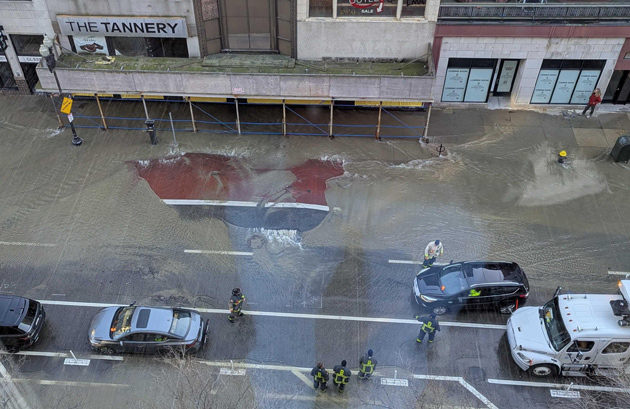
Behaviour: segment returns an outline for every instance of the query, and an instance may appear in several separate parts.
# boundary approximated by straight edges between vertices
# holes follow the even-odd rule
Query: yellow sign
[[[62,113],[69,114],[71,113],[72,101],[73,103],[72,99],[65,97],[64,98],[62,104],[61,110],[60,110]]]

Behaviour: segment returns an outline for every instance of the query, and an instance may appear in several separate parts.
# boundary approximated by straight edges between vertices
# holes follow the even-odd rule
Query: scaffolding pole
[[[381,141],[380,132],[381,125],[382,107],[382,101],[379,101],[378,119],[377,124],[375,136],[375,140]]]
[[[241,134],[240,118],[239,113],[238,104],[238,100],[236,97],[235,99],[236,117],[236,121],[238,133],[240,136]]]
[[[192,103],[190,97],[186,98],[188,99],[190,112],[192,122],[193,132],[197,132],[193,110]]]
[[[429,108],[426,121],[422,139],[420,141],[422,142],[423,140],[426,141],[428,132],[430,117],[431,115],[432,105],[433,104],[429,103]]]
[[[146,119],[148,120],[150,119],[147,108],[144,96],[142,94],[141,97],[143,105],[145,111]]]
[[[53,104],[54,110],[56,114],[59,124],[59,129],[60,129],[64,128],[64,124],[60,117],[59,112],[56,105],[54,101],[54,98],[52,94],[49,94],[51,101]]]
[[[94,94],[96,99],[99,110],[103,124],[103,130],[108,130],[108,128],[104,115],[98,94]]]
[[[331,97],[330,104],[330,113],[329,132],[329,138],[334,138],[333,129],[333,115],[334,101]]]
[[[282,100],[283,114],[283,124],[282,122],[283,128],[283,136],[286,136],[287,131],[286,122],[286,106],[285,99]]]

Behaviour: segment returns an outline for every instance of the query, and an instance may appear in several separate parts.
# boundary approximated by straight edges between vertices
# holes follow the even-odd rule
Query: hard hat
[[[440,244],[440,240],[435,240],[435,245],[439,245]]]
[[[373,352],[371,349],[367,351],[368,356],[371,356],[369,357],[373,356]]]
[[[565,157],[567,156],[567,152],[564,150],[563,150],[559,152],[559,156],[564,157]]]

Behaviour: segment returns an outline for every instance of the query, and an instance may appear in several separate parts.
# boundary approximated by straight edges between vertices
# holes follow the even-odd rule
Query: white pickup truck
[[[592,294],[559,294],[560,288],[556,291],[554,298],[541,307],[524,307],[515,311],[507,323],[507,337],[513,359],[522,370],[528,371],[535,376],[542,377],[559,374],[569,376],[606,375],[613,371],[624,370],[628,371],[630,367],[627,363],[630,358],[630,278],[619,282],[620,295]]]

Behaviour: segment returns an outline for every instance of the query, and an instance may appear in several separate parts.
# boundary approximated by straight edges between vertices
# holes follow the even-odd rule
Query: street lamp
[[[42,44],[40,45],[39,50],[40,54],[45,58],[49,70],[54,76],[59,92],[60,96],[63,96],[63,94],[59,80],[57,75],[55,71],[56,62],[53,50],[53,41],[44,33],[44,39]],[[73,136],[72,143],[73,145],[78,146],[82,144],[82,139],[77,136],[74,125],[72,120],[69,120]]]

